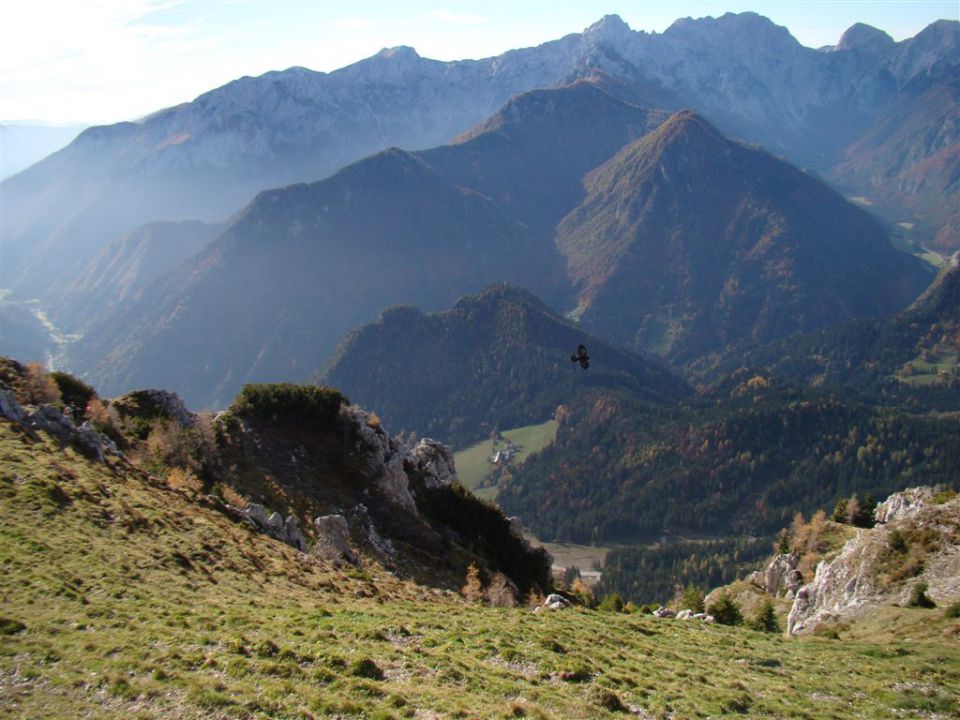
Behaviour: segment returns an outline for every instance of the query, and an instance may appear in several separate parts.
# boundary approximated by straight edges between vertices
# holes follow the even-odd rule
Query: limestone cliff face
[[[876,513],[878,524],[873,528],[859,530],[854,538],[848,541],[836,558],[819,564],[813,581],[799,589],[788,619],[788,633],[795,635],[811,632],[817,625],[852,619],[880,605],[907,605],[918,583],[927,583],[927,596],[941,606],[960,599],[960,495],[942,502],[930,488],[913,488],[892,496],[878,506]]]

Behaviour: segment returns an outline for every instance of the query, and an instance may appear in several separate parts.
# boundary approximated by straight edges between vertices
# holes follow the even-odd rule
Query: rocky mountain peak
[[[412,62],[420,59],[420,56],[414,48],[407,46],[397,46],[390,48],[383,48],[376,54],[376,58],[392,60],[396,62]]]
[[[629,42],[636,34],[616,13],[605,16],[584,31],[583,38],[588,44],[608,44],[615,45],[625,42]]]
[[[894,46],[894,41],[886,32],[862,23],[856,23],[846,30],[841,37],[839,42],[834,49],[838,51],[849,50],[870,47],[877,49],[883,49]]]
[[[721,44],[756,50],[767,47],[776,47],[784,45],[799,46],[798,42],[785,27],[777,25],[768,18],[753,12],[733,13],[729,12],[718,18],[709,17],[694,19],[689,17],[676,20],[663,34],[682,42],[697,41],[715,45]]]

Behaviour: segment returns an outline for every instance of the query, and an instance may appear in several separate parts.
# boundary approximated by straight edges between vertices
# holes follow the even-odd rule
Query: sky
[[[848,26],[861,21],[888,32],[897,41],[911,37],[938,18],[959,19],[960,1],[951,0],[660,0],[307,0],[4,0],[0,5],[0,121],[101,124],[137,119],[157,110],[186,101],[237,78],[297,66],[328,72],[373,55],[384,47],[413,46],[421,56],[442,60],[490,57],[514,48],[534,46],[582,30],[607,14],[618,14],[635,30],[662,33],[677,17],[717,17],[727,12],[755,11],[786,27],[802,44],[812,47],[835,44]]]

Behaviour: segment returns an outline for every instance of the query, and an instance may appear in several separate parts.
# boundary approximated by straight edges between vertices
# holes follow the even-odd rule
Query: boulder
[[[6,388],[0,388],[0,416],[19,423],[24,423],[26,416],[16,397],[12,389]]]
[[[273,512],[267,519],[267,524],[270,530],[274,532],[277,532],[283,529],[284,525],[284,518],[277,512]]]
[[[934,493],[931,487],[915,487],[893,494],[884,501],[878,504],[875,510],[875,518],[877,523],[885,524],[908,517],[915,514],[931,503]]]
[[[356,557],[351,551],[349,545],[349,528],[346,518],[341,515],[329,515],[318,517],[314,521],[317,538],[311,550],[311,554],[323,560],[334,562],[346,561],[355,564],[359,563]]]
[[[297,518],[291,514],[284,519],[280,513],[274,512],[267,516],[264,507],[256,503],[250,503],[242,512],[255,528],[284,543],[293,547],[302,552],[306,552],[307,548],[306,538],[301,529]]]
[[[673,618],[675,615],[674,611],[670,609],[663,606],[661,606],[653,612],[653,616],[660,618]]]
[[[553,593],[547,596],[544,603],[544,607],[557,610],[564,609],[570,606],[570,602],[561,595]]]
[[[426,487],[433,489],[448,486],[458,480],[453,453],[450,447],[429,438],[422,438],[413,450],[413,454],[418,468],[423,474]]]
[[[112,439],[96,430],[89,422],[85,421],[77,430],[73,441],[88,457],[92,457],[103,463],[107,454],[119,455],[120,453],[115,443]]]
[[[680,611],[676,614],[675,619],[680,620],[690,620],[694,619],[694,614],[692,610],[688,609],[685,609]]]
[[[264,530],[268,527],[268,522],[265,510],[260,504],[252,503],[246,507],[245,513],[257,526],[259,529]]]
[[[415,515],[418,511],[410,489],[409,479],[404,470],[404,457],[398,453],[391,456],[383,465],[376,482],[378,487],[392,503]]]
[[[298,519],[295,516],[291,515],[285,519],[283,527],[285,537],[283,541],[302,552],[306,552],[307,548],[306,538],[301,530]]]
[[[796,569],[799,562],[799,555],[794,553],[776,555],[768,564],[763,573],[763,588],[767,594],[776,596],[787,590],[788,576]]]
[[[53,404],[43,404],[27,417],[29,423],[36,429],[46,432],[54,437],[65,447],[69,443],[77,428],[72,419]]]

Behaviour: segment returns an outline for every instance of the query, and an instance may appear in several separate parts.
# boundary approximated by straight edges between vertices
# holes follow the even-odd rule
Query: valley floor
[[[419,586],[386,573],[373,564],[342,570],[314,560],[228,519],[209,499],[180,490],[121,461],[99,464],[58,448],[45,438],[33,440],[4,420],[0,440],[0,718],[503,718],[597,718],[633,715],[645,718],[703,718],[731,714],[761,718],[863,718],[954,717],[960,700],[960,620],[943,621],[941,609],[902,609],[925,634],[913,641],[793,639],[736,628],[576,609],[549,613],[468,605],[456,594]]]

